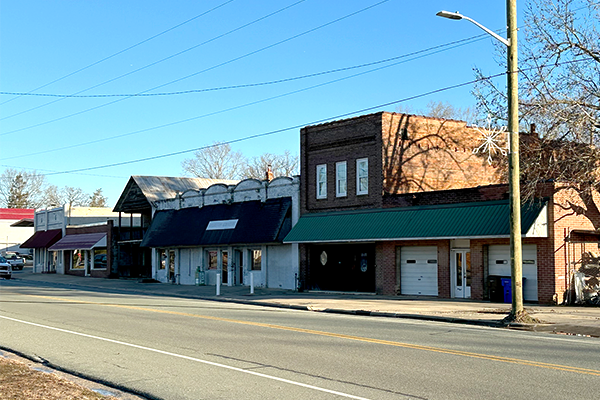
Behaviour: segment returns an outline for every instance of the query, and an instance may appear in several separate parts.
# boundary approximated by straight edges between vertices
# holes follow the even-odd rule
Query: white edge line
[[[366,398],[352,395],[307,384],[302,383],[286,379],[268,375],[235,367],[187,356],[143,346],[106,338],[58,328],[21,320],[0,315],[0,318],[12,321],[34,326],[79,336],[131,347],[161,354],[201,363],[213,366],[227,369],[289,384],[319,391],[357,400],[371,400]]]

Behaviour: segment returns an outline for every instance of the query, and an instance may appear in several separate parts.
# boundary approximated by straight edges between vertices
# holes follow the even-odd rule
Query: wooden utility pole
[[[521,218],[519,148],[519,122],[518,99],[518,59],[517,24],[517,13],[516,0],[507,0],[507,36],[509,43],[507,54],[508,117],[509,145],[509,182],[510,204],[510,248],[512,288],[512,308],[511,312],[512,318],[517,319],[523,312],[522,260],[521,229]]]

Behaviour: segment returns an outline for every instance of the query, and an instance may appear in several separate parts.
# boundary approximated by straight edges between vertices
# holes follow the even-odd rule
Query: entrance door
[[[175,251],[173,250],[169,250],[168,255],[168,265],[167,280],[172,283],[177,283],[177,276],[175,272]]]
[[[235,277],[234,281],[234,285],[243,285],[243,252],[240,250],[234,250],[234,258],[232,266],[232,270],[234,271]]]
[[[228,283],[228,252],[226,251],[221,251],[222,259],[222,274],[221,281],[223,285],[227,285]]]
[[[471,259],[469,250],[452,250],[452,262],[451,266],[452,270],[453,294],[454,298],[471,298]]]

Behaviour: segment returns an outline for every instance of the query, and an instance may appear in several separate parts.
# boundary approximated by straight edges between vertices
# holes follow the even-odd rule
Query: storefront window
[[[94,261],[93,268],[96,269],[106,269],[107,267],[107,250],[105,249],[97,249],[95,250],[94,251]]]
[[[72,264],[71,269],[83,269],[85,266],[85,250],[74,250],[73,253]]]
[[[217,251],[208,251],[208,269],[211,270],[216,270],[217,268]]]
[[[261,250],[250,250],[251,262],[251,269],[254,270],[261,270],[261,265],[262,255]]]
[[[165,269],[166,269],[166,263],[167,257],[166,250],[162,249],[158,249],[157,252],[158,252],[159,262],[158,268],[162,270]]]

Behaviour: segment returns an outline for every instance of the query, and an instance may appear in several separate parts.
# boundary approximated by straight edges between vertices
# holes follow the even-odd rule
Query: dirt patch
[[[0,399],[5,400],[108,400],[143,400],[143,397],[128,393],[48,367],[44,364],[32,361],[9,352],[2,350],[0,354]]]
[[[0,396],[2,399],[19,400],[31,399],[58,400],[73,400],[77,399],[86,400],[116,400],[116,398],[103,396],[91,390],[85,388],[51,373],[44,372],[33,369],[21,361],[0,357]]]

